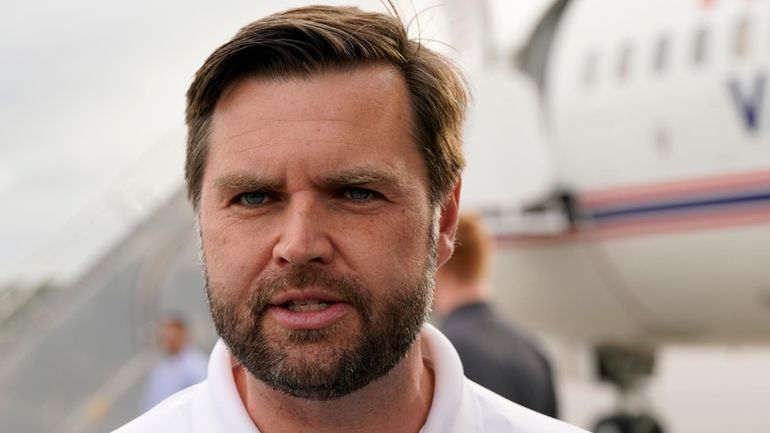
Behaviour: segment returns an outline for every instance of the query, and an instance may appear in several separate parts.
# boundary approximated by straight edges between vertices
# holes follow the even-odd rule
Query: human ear
[[[439,227],[437,251],[437,267],[439,267],[451,257],[454,249],[455,235],[458,221],[459,209],[459,204],[461,189],[461,180],[458,180],[451,192],[444,200],[439,211],[440,213],[438,221]]]

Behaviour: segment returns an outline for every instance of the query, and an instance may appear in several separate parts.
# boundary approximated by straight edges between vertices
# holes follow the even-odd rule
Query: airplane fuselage
[[[621,1],[581,0],[569,4],[558,25],[549,58],[543,102],[557,169],[554,185],[570,194],[570,223],[561,231],[540,235],[498,231],[497,295],[511,315],[533,326],[596,340],[653,341],[765,341],[770,334],[770,133],[770,53],[770,1]]]

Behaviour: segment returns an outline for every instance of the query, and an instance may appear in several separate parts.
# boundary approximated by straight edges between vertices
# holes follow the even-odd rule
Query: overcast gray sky
[[[2,124],[0,131],[0,282],[24,277],[35,279],[50,275],[70,276],[142,218],[161,199],[181,187],[184,134],[183,123],[184,93],[195,70],[213,49],[228,39],[239,27],[266,13],[309,2],[303,1],[163,1],[135,0],[131,2],[72,0],[67,2],[47,1],[6,2],[0,15],[0,117]],[[494,9],[495,39],[505,45],[516,45],[548,0],[498,0],[489,2]],[[446,22],[446,7],[464,7],[472,11],[479,0],[413,1],[416,10],[428,10],[420,17],[423,37],[451,42],[448,34]],[[352,3],[367,8],[379,8],[377,0],[330,3]],[[404,14],[411,15],[412,6],[402,0]],[[463,37],[453,39],[465,44],[469,30],[463,30]]]

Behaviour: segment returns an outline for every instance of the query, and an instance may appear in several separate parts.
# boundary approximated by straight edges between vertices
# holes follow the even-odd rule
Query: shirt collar
[[[232,370],[231,357],[225,343],[220,339],[216,344],[211,354],[208,367],[208,381],[207,393],[201,396],[200,403],[193,415],[196,419],[196,433],[234,432],[241,433],[260,433],[250,417],[241,399],[236,387]]]
[[[455,349],[446,337],[435,327],[426,323],[423,328],[421,339],[424,348],[423,355],[427,362],[433,367],[435,380],[433,401],[426,421],[419,433],[466,433],[476,431],[476,423],[474,407],[470,398],[460,359]]]

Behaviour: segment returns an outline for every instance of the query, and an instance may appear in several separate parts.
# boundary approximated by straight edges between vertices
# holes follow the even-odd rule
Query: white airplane
[[[481,208],[493,229],[499,245],[495,279],[496,296],[502,308],[514,319],[537,329],[588,339],[595,347],[600,375],[625,392],[635,393],[638,378],[651,374],[656,346],[674,342],[767,342],[770,332],[770,100],[767,78],[770,68],[770,2],[755,0],[560,0],[552,3],[518,57],[520,68],[531,76],[539,92],[541,110],[555,168],[550,190],[524,209],[491,203]],[[618,414],[598,421],[595,432],[658,432],[663,430],[653,418],[620,406]]]

